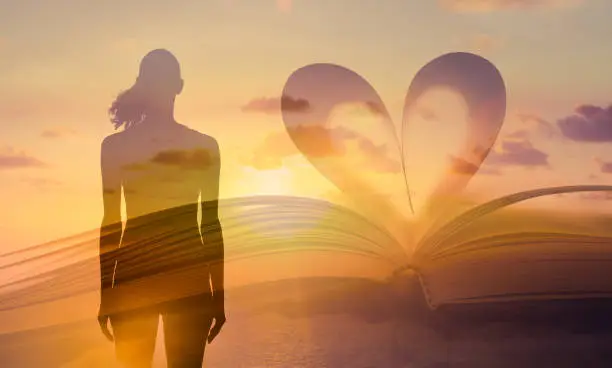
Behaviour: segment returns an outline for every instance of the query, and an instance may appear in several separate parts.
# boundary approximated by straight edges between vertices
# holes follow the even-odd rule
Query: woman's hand
[[[214,324],[209,332],[208,339],[207,339],[209,344],[213,341],[220,332],[222,328],[226,321],[225,311],[224,306],[224,295],[223,291],[219,291],[213,294],[213,313]],[[217,294],[216,297],[214,294]]]
[[[109,341],[114,341],[114,338],[108,327],[109,323],[109,315],[107,311],[108,310],[109,298],[107,294],[103,291],[101,295],[100,305],[98,313],[98,322],[102,332]]]

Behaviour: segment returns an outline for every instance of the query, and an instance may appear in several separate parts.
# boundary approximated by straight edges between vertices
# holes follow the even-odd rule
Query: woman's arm
[[[201,224],[200,228],[205,246],[209,253],[210,259],[210,279],[215,300],[223,306],[224,296],[224,246],[222,230],[218,214],[220,172],[221,160],[218,145],[214,141],[214,147],[208,150],[211,158],[210,166],[206,168],[201,187]]]
[[[119,245],[121,238],[122,226],[120,209],[121,203],[121,180],[118,168],[118,162],[114,160],[112,147],[109,142],[109,137],[102,142],[101,153],[101,164],[103,195],[104,212],[100,230],[99,247],[101,293],[113,286],[113,277],[115,265],[114,252]]]
[[[208,152],[210,158],[208,167],[204,168],[204,173],[201,188],[201,213],[202,222],[200,227],[203,238],[205,248],[208,250],[210,259],[210,280],[212,288],[212,295],[214,312],[213,317],[215,321],[209,332],[207,340],[209,344],[214,340],[221,330],[226,321],[224,300],[225,302],[224,285],[224,246],[222,230],[218,215],[219,190],[221,161],[218,144],[213,140]]]

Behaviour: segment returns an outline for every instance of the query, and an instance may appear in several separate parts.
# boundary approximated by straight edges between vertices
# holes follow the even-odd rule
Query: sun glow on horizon
[[[295,188],[293,181],[293,174],[291,170],[284,166],[276,169],[260,170],[245,165],[242,170],[245,177],[244,182],[247,183],[248,188],[243,188],[249,193],[253,195],[289,195],[294,194]]]

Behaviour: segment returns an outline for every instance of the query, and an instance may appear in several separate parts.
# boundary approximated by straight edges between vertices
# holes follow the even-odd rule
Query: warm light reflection
[[[452,166],[451,157],[459,155],[467,142],[468,111],[465,102],[461,96],[455,92],[447,89],[437,88],[424,93],[418,100],[406,117],[408,121],[407,128],[404,132],[404,157],[406,157],[406,173],[408,178],[413,204],[416,214],[420,213],[427,204],[436,188],[446,177]]]

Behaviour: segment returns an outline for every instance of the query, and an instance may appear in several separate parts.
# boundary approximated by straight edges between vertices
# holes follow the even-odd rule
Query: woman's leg
[[[162,312],[168,368],[200,368],[202,367],[206,341],[212,323],[211,294],[204,294],[197,296],[186,298],[168,303]]]
[[[110,317],[111,323],[115,340],[115,350],[117,358],[122,367],[129,368],[150,368],[152,364],[159,320],[159,313],[153,308],[124,312]]]

